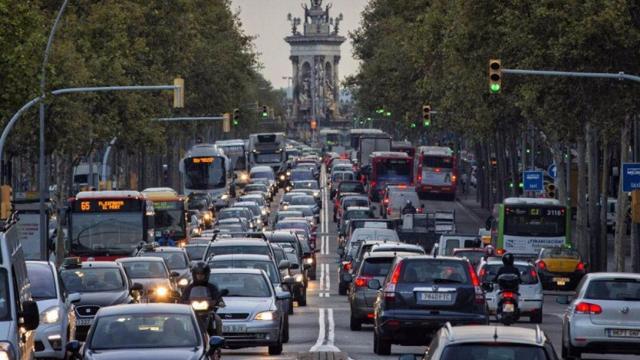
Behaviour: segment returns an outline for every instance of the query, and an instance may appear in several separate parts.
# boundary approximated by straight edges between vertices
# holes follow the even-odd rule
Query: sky
[[[287,14],[291,13],[293,17],[303,17],[304,12],[300,5],[304,3],[311,5],[309,0],[232,0],[232,11],[236,12],[240,9],[240,17],[244,31],[249,35],[258,36],[254,41],[256,50],[259,54],[259,59],[263,66],[262,73],[272,83],[275,88],[287,87],[288,80],[281,78],[285,76],[291,76],[292,68],[289,58],[290,50],[289,46],[283,39],[291,33],[291,26],[287,19]],[[348,32],[358,29],[360,22],[360,15],[369,0],[323,0],[323,8],[330,2],[334,4],[331,10],[331,16],[336,17],[339,13],[343,13],[344,19],[340,26],[340,34],[348,38]],[[351,40],[347,39],[341,46],[342,54],[339,73],[342,78],[357,72],[358,65],[352,54]]]

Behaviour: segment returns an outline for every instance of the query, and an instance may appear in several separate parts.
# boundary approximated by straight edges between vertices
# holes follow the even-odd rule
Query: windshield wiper
[[[434,279],[433,282],[434,284],[449,283],[462,283],[462,281],[451,279]]]

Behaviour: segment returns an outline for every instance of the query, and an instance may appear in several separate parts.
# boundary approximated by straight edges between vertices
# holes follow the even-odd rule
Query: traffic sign
[[[634,190],[640,190],[640,163],[622,163],[622,172],[623,192],[630,192]]]
[[[555,179],[557,176],[557,167],[555,163],[553,163],[548,167],[547,172],[549,176]]]
[[[544,191],[543,180],[544,180],[544,176],[542,171],[523,171],[523,191]]]

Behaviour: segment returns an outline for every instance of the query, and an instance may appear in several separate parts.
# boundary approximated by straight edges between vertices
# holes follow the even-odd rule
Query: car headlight
[[[304,278],[302,274],[296,274],[294,278],[296,282],[301,283],[304,281]]]
[[[266,209],[262,209],[261,212],[262,215],[265,216],[267,215],[267,213]]]
[[[255,320],[262,320],[269,321],[273,320],[277,317],[275,311],[268,311],[259,313],[255,316]]]
[[[167,288],[163,286],[159,286],[161,287],[157,287],[154,291],[154,294],[159,297],[161,297],[163,298],[167,296],[169,292]]]
[[[318,197],[320,196],[320,192],[318,191],[314,191],[313,194],[314,197]]]
[[[189,282],[188,279],[184,278],[183,278],[179,280],[178,283],[179,286],[183,287],[187,286]]]
[[[209,308],[209,302],[206,300],[202,301],[192,301],[191,304],[192,308],[196,311],[207,311]]]
[[[290,176],[291,174],[290,170],[289,172],[288,170],[286,173],[286,176]]]
[[[40,314],[40,319],[41,323],[46,324],[54,324],[59,322],[60,318],[60,310],[58,306],[54,306],[47,309]],[[0,354],[0,359],[2,359],[2,357]]]
[[[244,173],[240,175],[240,179],[244,181],[248,181],[249,179],[249,175]]]
[[[285,175],[280,175],[280,180],[283,181],[287,178],[286,177]]]
[[[212,215],[211,214],[207,212],[208,213],[205,213],[203,217],[205,219],[203,220],[210,221],[212,219]]]
[[[227,194],[222,194],[220,198],[220,200],[225,200],[229,199],[229,195]]]
[[[313,264],[313,258],[306,258],[304,261],[305,263],[310,265]]]
[[[12,344],[9,342],[5,341],[1,341],[0,344],[0,360],[15,360],[16,358],[15,351]]]

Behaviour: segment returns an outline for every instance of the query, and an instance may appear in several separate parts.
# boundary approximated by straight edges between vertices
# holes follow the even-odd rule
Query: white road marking
[[[324,264],[321,264],[320,267],[320,278],[318,290],[319,292],[319,297],[324,297],[324,292],[323,294],[324,289],[325,275],[325,269]]]
[[[312,352],[317,352],[321,351],[326,352],[340,352],[340,349],[335,346],[335,324],[333,316],[333,309],[329,309],[319,308],[319,334],[316,342],[309,351]],[[328,329],[325,323],[325,317],[328,323]]]
[[[329,264],[324,264],[326,268],[325,274],[326,278],[325,283],[325,290],[328,292],[330,292],[330,269]],[[327,292],[326,297],[329,297],[329,293],[328,294]]]
[[[328,311],[328,321],[329,325],[327,337],[327,345],[332,347],[336,347],[334,345],[335,337],[335,324],[333,314],[333,309],[329,308],[331,309],[326,310]],[[340,351],[337,348],[336,349],[336,351]]]
[[[310,350],[310,352],[317,352],[318,350],[323,344],[326,336],[325,331],[325,310],[324,308],[320,308],[318,309],[319,317],[319,332],[317,340],[315,344]]]

